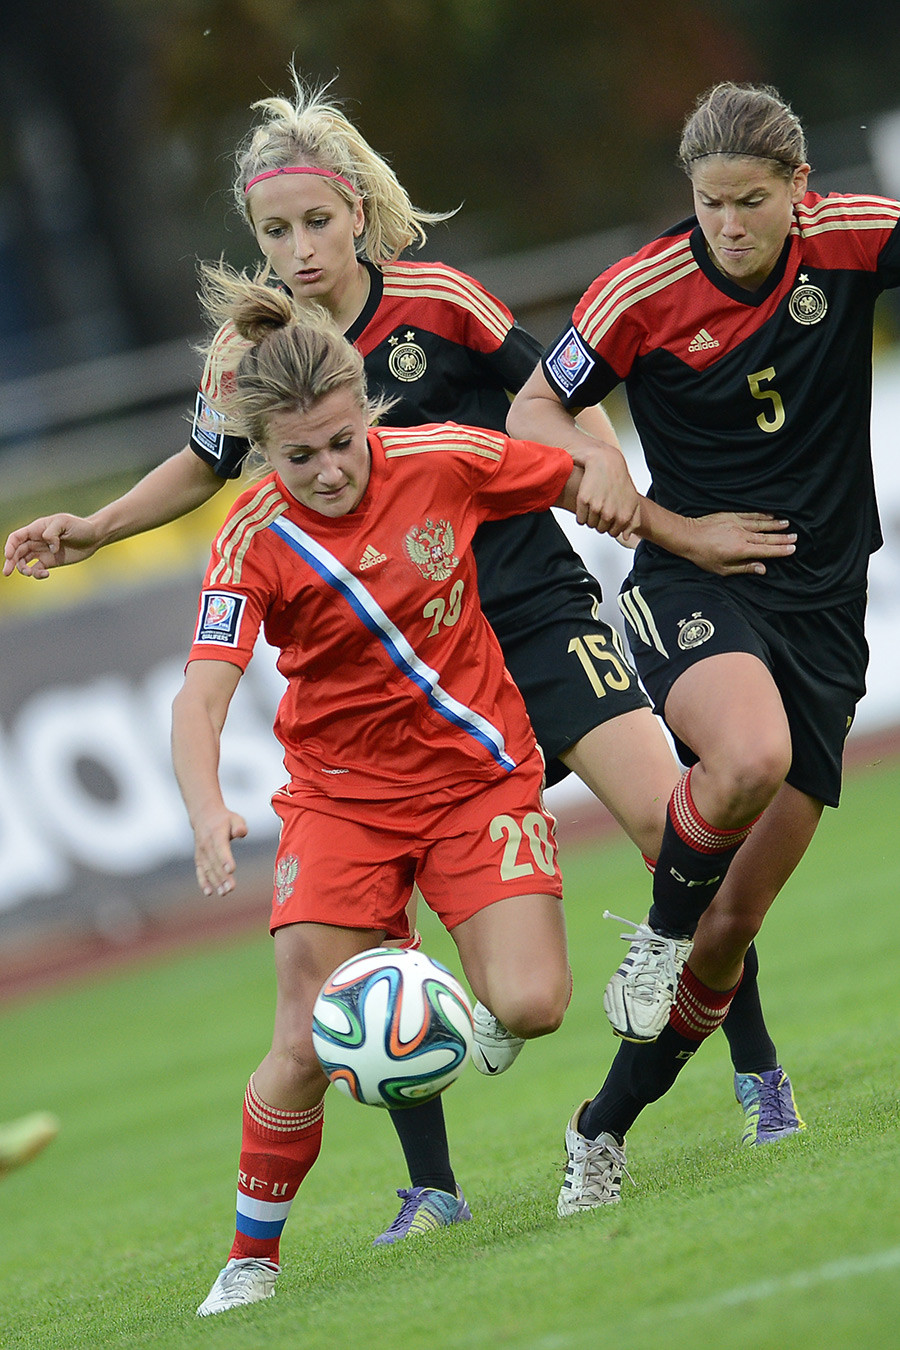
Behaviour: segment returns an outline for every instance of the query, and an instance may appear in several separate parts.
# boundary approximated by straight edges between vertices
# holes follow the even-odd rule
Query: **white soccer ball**
[[[451,972],[421,951],[379,947],[362,953],[341,964],[324,984],[315,1002],[313,1018],[313,1044],[324,1072],[341,1093],[368,1105],[391,1108],[414,1106],[436,1097],[459,1076],[471,1053],[473,1036],[472,1010],[465,990]]]

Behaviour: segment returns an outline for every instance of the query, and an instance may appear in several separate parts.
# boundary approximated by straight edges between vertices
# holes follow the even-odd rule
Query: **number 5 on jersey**
[[[775,367],[769,367],[763,370],[747,376],[752,398],[762,401],[771,401],[772,407],[759,414],[756,420],[761,430],[772,433],[780,429],[785,420],[785,411],[781,396],[776,390],[761,388],[762,384],[775,378]]]

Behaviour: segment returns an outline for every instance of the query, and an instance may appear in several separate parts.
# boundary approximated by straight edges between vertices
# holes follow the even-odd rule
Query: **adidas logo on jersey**
[[[368,545],[364,551],[359,563],[359,570],[365,570],[387,560],[386,555],[380,552],[372,545]]]
[[[720,343],[710,335],[705,328],[698,332],[689,344],[688,351],[692,353],[720,347]]]

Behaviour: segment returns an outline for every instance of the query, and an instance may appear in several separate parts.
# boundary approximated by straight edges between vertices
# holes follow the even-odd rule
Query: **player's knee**
[[[276,1068],[281,1088],[286,1093],[301,1093],[307,1091],[313,1083],[323,1076],[321,1066],[316,1056],[310,1036],[301,1034],[295,1037],[287,1037],[273,1045],[271,1057]]]
[[[768,739],[761,737],[758,745],[751,742],[737,748],[707,768],[715,783],[722,810],[733,820],[742,821],[758,814],[769,804],[781,786],[791,765],[791,744],[779,737]]]
[[[750,771],[760,790],[774,793],[781,785],[790,769],[792,760],[792,748],[789,733],[784,733],[755,743],[749,763]]]
[[[515,1035],[528,1040],[548,1034],[558,1029],[562,1022],[569,998],[569,981],[565,981],[545,982],[523,982],[514,989],[508,990],[502,998],[496,1000],[495,1014],[505,1027]]]

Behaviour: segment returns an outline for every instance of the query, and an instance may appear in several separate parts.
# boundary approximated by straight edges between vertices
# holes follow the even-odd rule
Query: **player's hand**
[[[765,559],[787,558],[795,552],[797,534],[790,531],[790,522],[765,513],[753,512],[720,512],[690,520],[691,536],[689,559],[703,570],[722,576],[745,574],[762,575],[766,573]]]
[[[207,896],[215,894],[223,896],[233,891],[235,866],[231,845],[233,839],[246,837],[248,832],[245,820],[239,815],[224,808],[200,817],[194,822],[196,872],[198,884],[203,894]]]
[[[640,519],[640,499],[632,481],[624,458],[618,448],[591,440],[584,449],[571,452],[576,463],[582,467],[583,473],[578,489],[575,513],[579,523],[616,538],[637,529]]]
[[[103,542],[95,526],[87,519],[67,514],[59,514],[40,518],[10,534],[5,544],[3,568],[3,576],[10,576],[14,572],[37,579],[47,579],[50,569],[82,561],[96,552]]]

